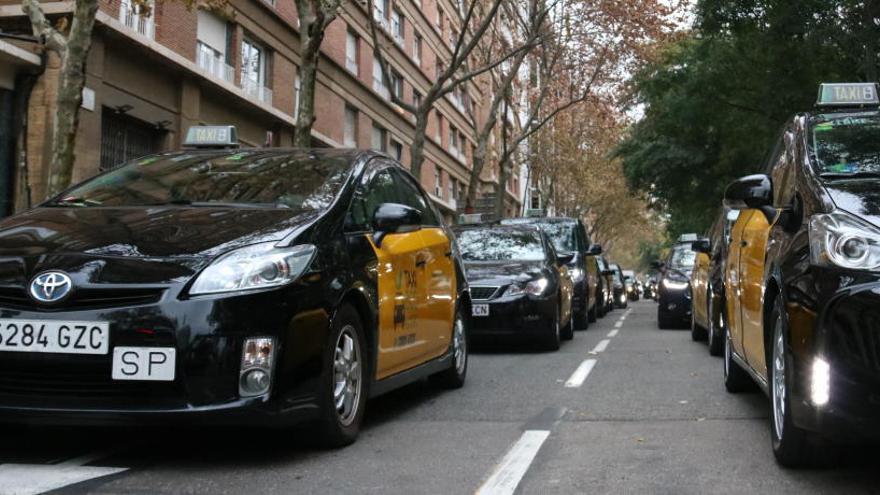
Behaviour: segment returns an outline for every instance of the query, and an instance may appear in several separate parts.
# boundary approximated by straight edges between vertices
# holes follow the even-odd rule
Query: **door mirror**
[[[651,268],[658,271],[662,271],[665,267],[665,263],[659,260],[655,260],[650,263]]]
[[[376,210],[373,217],[372,227],[374,231],[373,237],[376,245],[380,247],[382,241],[386,235],[390,234],[411,232],[421,229],[422,215],[420,211],[414,208],[405,205],[394,203],[383,203]]]
[[[602,271],[602,275],[604,275],[606,276],[614,274],[614,271],[609,269],[607,269]]]
[[[557,262],[562,265],[566,265],[571,262],[574,258],[576,254],[569,252],[562,253],[558,253],[556,257]]]
[[[726,207],[737,210],[750,209],[758,209],[771,206],[773,197],[772,184],[771,180],[767,175],[761,174],[756,174],[739,178],[727,186],[724,195],[724,203]]]
[[[691,247],[692,250],[699,253],[709,254],[711,251],[711,244],[709,239],[704,238],[696,241],[692,242]]]
[[[597,256],[602,254],[602,246],[598,244],[592,244],[589,249],[587,253],[587,255],[592,256]]]

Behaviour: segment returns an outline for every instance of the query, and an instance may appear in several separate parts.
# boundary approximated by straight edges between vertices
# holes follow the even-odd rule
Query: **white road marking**
[[[614,324],[615,329],[616,328],[621,328],[623,324],[623,321],[619,321]]]
[[[602,339],[592,351],[590,351],[590,354],[597,354],[602,352],[606,349],[610,342],[610,340],[606,339]]]
[[[7,495],[36,495],[92,479],[116,474],[127,470],[129,468],[83,466],[59,465],[17,464],[1,464],[0,469],[0,493]]]
[[[110,455],[114,451],[100,451],[73,458],[56,464],[0,464],[0,494],[7,495],[35,495],[59,489],[69,485],[126,471],[129,468],[119,467],[108,467],[86,466],[86,464]]]
[[[596,363],[596,359],[587,359],[582,362],[565,383],[565,387],[572,388],[580,387],[584,382]]]
[[[611,338],[615,337],[618,333],[619,331],[618,329],[614,329],[607,334],[607,337]]]
[[[476,491],[476,495],[504,495],[513,494],[536,456],[543,443],[551,435],[549,430],[526,430],[513,446],[499,463],[491,475]]]

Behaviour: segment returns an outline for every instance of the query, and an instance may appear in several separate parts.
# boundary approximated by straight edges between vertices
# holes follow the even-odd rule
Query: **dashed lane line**
[[[596,346],[591,352],[590,350],[590,354],[597,354],[603,352],[608,346],[610,342],[610,340],[606,339],[602,339]]]
[[[611,330],[607,335],[608,338],[612,338],[616,336],[617,335],[619,331],[618,329],[613,329],[615,330]]]
[[[526,430],[522,435],[499,463],[488,479],[476,491],[476,495],[508,495],[513,494],[532,463],[541,447],[550,434],[550,430]]]
[[[110,467],[88,466],[86,464],[108,456],[108,452],[96,452],[67,460],[56,464],[0,464],[0,494],[7,495],[36,495],[93,479],[121,473],[129,469],[124,467]]]
[[[621,321],[615,322],[614,327],[617,328],[621,328],[623,324],[623,320],[619,320]]]
[[[565,387],[572,388],[580,387],[584,382],[595,365],[597,361],[596,359],[587,359],[582,362],[565,383]]]

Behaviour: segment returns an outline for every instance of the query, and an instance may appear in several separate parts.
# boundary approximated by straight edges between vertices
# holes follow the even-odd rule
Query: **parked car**
[[[614,310],[614,292],[613,287],[614,273],[611,269],[610,265],[604,256],[598,256],[596,259],[602,282],[601,286],[602,290],[602,300],[604,301],[604,305],[602,307],[602,316]]]
[[[458,249],[464,262],[473,302],[471,332],[474,337],[507,337],[536,339],[548,350],[558,350],[561,340],[573,339],[572,314],[572,302],[573,286],[567,266],[574,254],[557,254],[552,243],[541,229],[533,225],[475,225],[456,229]]]
[[[720,356],[723,351],[723,329],[725,325],[722,310],[725,304],[724,289],[724,269],[729,249],[729,242],[731,229],[739,214],[738,210],[723,208],[708,233],[707,242],[695,242],[692,247],[697,253],[696,266],[691,278],[692,296],[692,337],[696,340],[707,340],[709,353],[714,356]]]
[[[691,308],[690,277],[693,270],[696,254],[692,249],[692,242],[697,238],[696,234],[683,234],[670,250],[667,260],[655,265],[660,271],[660,281],[658,289],[658,325],[660,329],[677,328],[686,328],[690,321],[691,315]]]
[[[653,277],[649,277],[645,284],[644,293],[644,298],[649,299],[655,300],[657,295],[657,280]]]
[[[628,301],[624,276],[622,271],[619,265],[613,263],[608,266],[612,273],[613,303],[616,308],[626,308],[628,305]]]
[[[585,225],[581,219],[562,217],[547,218],[543,217],[521,218],[505,219],[500,222],[504,225],[515,224],[529,224],[538,226],[544,231],[552,242],[557,253],[562,254],[569,253],[573,254],[567,266],[574,285],[573,305],[574,325],[576,329],[586,329],[590,322],[596,321],[598,314],[597,300],[598,276],[593,258],[601,254],[602,250],[601,246],[592,243]]]
[[[446,387],[462,387],[466,378],[471,307],[462,263],[440,215],[417,180],[394,160],[374,152],[286,149],[236,149],[234,127],[191,128],[185,150],[142,157],[74,186],[36,207],[0,221],[0,414],[1,421],[88,424],[149,422],[164,425],[171,422],[282,425],[312,421],[323,442],[337,447],[356,439],[369,398],[427,376]]]
[[[880,206],[877,199],[880,188],[880,100],[876,83],[851,84],[822,84],[816,110],[797,114],[786,122],[762,173],[744,177],[730,184],[725,193],[725,205],[741,211],[733,229],[726,269],[726,326],[724,377],[727,389],[735,393],[751,387],[753,382],[770,397],[771,446],[778,463],[788,466],[811,464],[834,445],[880,441],[880,349],[878,333],[880,318]]]
[[[622,274],[623,273],[627,296],[630,301],[638,301],[640,297],[640,290],[638,281],[633,270],[623,270]]]

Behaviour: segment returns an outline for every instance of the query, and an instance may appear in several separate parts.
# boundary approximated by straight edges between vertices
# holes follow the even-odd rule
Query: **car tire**
[[[593,307],[588,311],[587,318],[589,323],[593,323],[597,321],[598,317],[598,303],[594,303]]]
[[[658,306],[657,319],[659,329],[669,329],[673,328],[674,324],[672,319],[662,308],[662,306]]]
[[[574,336],[575,324],[575,317],[574,313],[570,313],[569,319],[567,324],[561,327],[560,332],[560,336],[561,340],[569,341],[573,340]],[[559,318],[561,319],[561,315]]]
[[[549,351],[556,351],[560,349],[561,334],[561,330],[560,326],[561,322],[560,309],[557,303],[556,316],[547,329],[547,334],[544,338],[544,348]]]
[[[750,377],[747,373],[733,358],[733,354],[732,343],[729,335],[725,327],[724,342],[724,364],[723,368],[724,374],[724,383],[726,390],[730,393],[739,393],[749,390],[753,385]]]
[[[811,440],[810,433],[796,426],[792,420],[791,394],[792,376],[789,370],[793,369],[793,364],[787,351],[789,345],[787,320],[781,299],[776,297],[770,321],[774,322],[773,333],[771,344],[771,358],[768,364],[768,373],[771,407],[770,422],[772,447],[775,458],[780,465],[793,468],[808,466],[817,461],[819,452]]]
[[[707,335],[708,351],[711,356],[720,356],[723,354],[724,344],[722,336],[725,328],[726,323],[724,320],[723,314],[719,312],[716,326],[716,319],[714,315],[714,297],[709,293],[708,307],[709,327],[707,330]],[[724,302],[721,301],[723,307]]]
[[[430,378],[433,385],[446,389],[457,389],[464,386],[467,374],[469,352],[468,321],[465,317],[460,307],[456,312],[451,341],[450,346],[450,351],[452,355],[452,362],[449,368],[433,375]]]
[[[571,321],[570,326],[577,330],[587,330],[589,326],[589,313],[586,307],[589,301],[585,300],[584,303],[584,310],[577,312],[572,312]]]
[[[352,306],[343,305],[338,310],[333,320],[324,358],[324,368],[319,385],[318,398],[320,409],[319,423],[320,443],[325,446],[334,448],[349,445],[355,441],[359,433],[369,391],[369,363],[364,332],[359,315]]]

